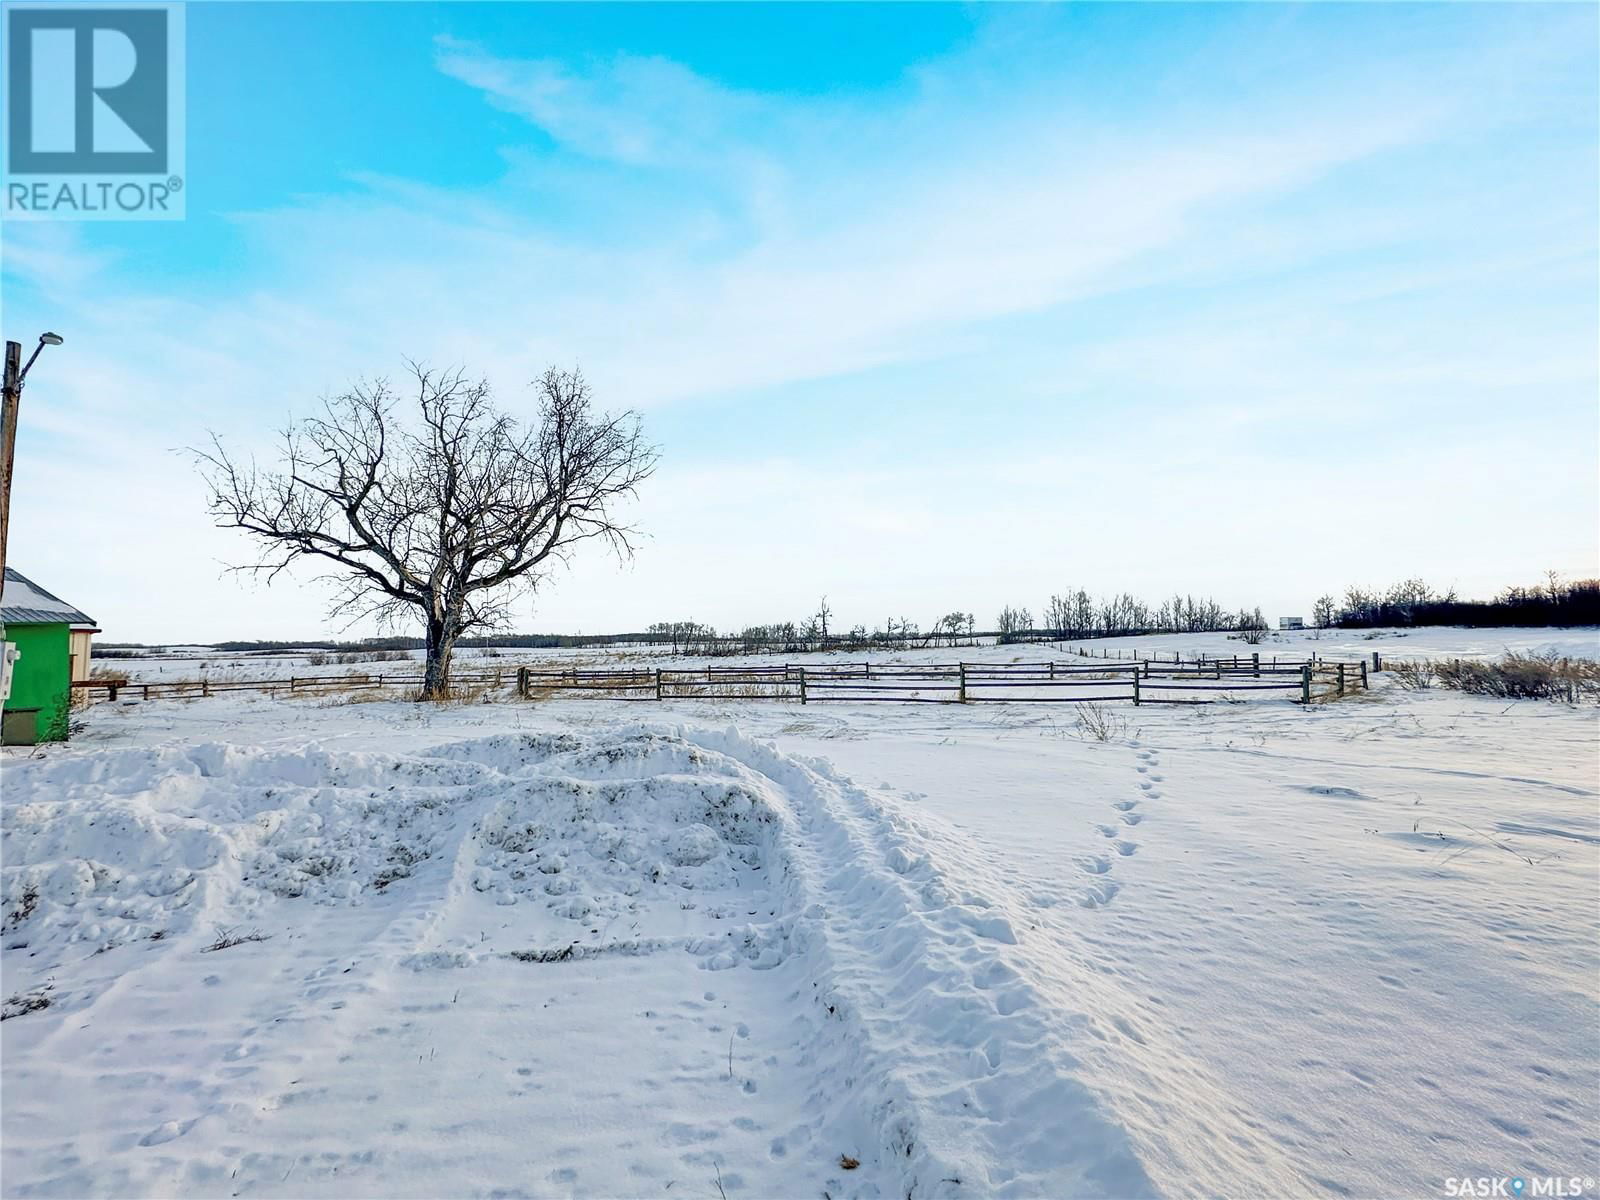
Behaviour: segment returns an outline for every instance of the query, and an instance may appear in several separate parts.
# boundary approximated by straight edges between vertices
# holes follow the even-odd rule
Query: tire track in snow
[[[961,887],[935,865],[922,831],[820,762],[783,756],[730,730],[720,735],[692,734],[782,784],[794,806],[798,827],[792,851],[804,879],[827,958],[824,969],[857,1045],[885,1162],[898,1167],[895,1194],[914,1197],[988,1195],[1137,1196],[1156,1192],[1125,1132],[1078,1076],[1070,1037],[1054,1027],[1045,998],[1003,951],[1018,940],[1009,910],[973,888]]]
[[[810,793],[820,813],[811,830],[816,850],[899,874],[899,903],[848,893],[828,935],[845,990],[866,994],[872,1016],[860,1030],[864,1045],[888,1057],[890,1074],[901,1079],[924,1137],[939,1151],[937,1160],[967,1167],[959,1189],[934,1179],[935,1194],[1061,1195],[1312,1194],[1319,1189],[1268,1136],[1247,1105],[1236,1100],[1164,1025],[1159,1005],[1132,993],[1077,942],[1078,907],[1041,910],[1024,896],[1005,864],[975,860],[970,838],[894,797],[864,792],[820,760],[788,761],[768,773],[799,769],[811,778],[789,783],[792,796]],[[924,925],[929,969],[908,972],[894,937],[900,927],[897,911],[913,915]],[[914,1047],[934,1046],[953,1033],[980,1053],[929,1063]],[[909,1172],[902,1182],[919,1197],[929,1176]],[[1146,759],[1142,776],[1159,796],[1160,771]],[[963,936],[979,916],[994,937]],[[983,993],[988,1004],[971,1004],[971,988]],[[1107,841],[1133,828],[1118,821]],[[919,996],[939,998],[919,1011]]]

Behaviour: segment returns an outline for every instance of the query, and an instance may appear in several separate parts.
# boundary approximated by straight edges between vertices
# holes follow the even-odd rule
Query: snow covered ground
[[[6,1195],[833,1196],[1443,1195],[1451,1177],[1600,1176],[1600,829],[1595,710],[1383,689],[1308,712],[1279,700],[1188,709],[1119,707],[1111,741],[1082,735],[1068,706],[914,706],[682,701],[636,706],[580,698],[436,707],[250,696],[93,706],[77,741],[4,759],[4,897],[0,1160]],[[1574,638],[1550,631],[1416,632],[1416,649],[1492,653]]]

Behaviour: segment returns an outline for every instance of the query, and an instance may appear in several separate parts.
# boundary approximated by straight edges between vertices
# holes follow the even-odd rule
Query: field
[[[508,691],[429,708],[373,693],[98,703],[71,744],[4,758],[4,1180],[8,1196],[845,1196],[1443,1195],[1454,1178],[1600,1175],[1600,846],[1594,709],[1399,690],[1381,675],[1372,693],[1306,709],[1278,698],[1190,707],[981,706],[668,700],[639,707],[569,696],[519,703]],[[1595,656],[1595,630],[1422,630],[1286,635],[1250,648],[1219,634],[1137,641],[1145,651],[1343,657],[1493,656],[1508,648]],[[229,671],[239,678],[365,670],[355,664],[206,656],[116,662],[136,680]],[[872,661],[1035,661],[1065,646],[909,650]],[[624,655],[501,651],[497,663],[689,663],[644,648]]]

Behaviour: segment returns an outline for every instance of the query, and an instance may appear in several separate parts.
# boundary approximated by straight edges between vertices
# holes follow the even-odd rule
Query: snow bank
[[[3,837],[6,965],[15,986],[123,961],[107,950],[148,941],[139,970],[206,951],[219,928],[268,930],[267,955],[305,935],[312,913],[371,910],[384,919],[329,956],[309,992],[321,1016],[291,1004],[272,1023],[342,1020],[323,1003],[329,978],[362,977],[355,999],[406,993],[435,975],[463,979],[510,963],[547,971],[566,961],[659,963],[663,975],[674,956],[736,984],[783,1021],[796,1118],[772,1144],[770,1187],[789,1187],[796,1177],[776,1160],[805,1146],[817,1186],[836,1194],[1146,1194],[1154,1189],[1122,1127],[1075,1071],[1073,1011],[1045,998],[1010,958],[1020,937],[1017,912],[997,891],[974,888],[933,829],[815,762],[800,761],[742,735],[630,726],[589,735],[501,735],[400,754],[206,744],[68,755],[7,766]],[[233,1127],[208,1136],[203,1110],[119,1143],[224,1155],[249,1134]],[[234,1097],[208,1111],[222,1120],[261,1108],[245,1076],[224,1067],[200,1094]],[[52,1176],[27,1155],[25,1138],[11,1151],[7,1177],[91,1188],[84,1175]],[[165,1190],[171,1184],[122,1165],[117,1191]],[[88,976],[63,992],[81,1015],[100,995]],[[861,1163],[841,1178],[841,1150]],[[733,1076],[736,1032],[727,1047],[727,1073]],[[641,1120],[661,1102],[641,1096]],[[346,926],[322,921],[319,938]]]

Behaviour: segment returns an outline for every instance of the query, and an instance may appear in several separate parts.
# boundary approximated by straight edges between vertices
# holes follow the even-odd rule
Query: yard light
[[[60,335],[53,332],[47,332],[39,336],[38,344],[30,357],[14,380],[7,379],[8,390],[12,387],[19,390],[24,383],[27,373],[46,345],[59,346],[63,344],[64,340]]]
[[[5,564],[16,427],[21,394],[26,375],[46,345],[61,346],[64,340],[60,334],[48,331],[40,335],[35,349],[25,365],[21,363],[21,344],[13,341],[5,342],[3,393],[0,403],[0,574]]]

